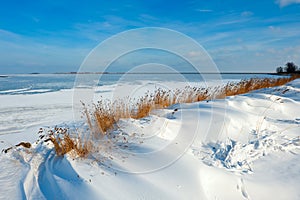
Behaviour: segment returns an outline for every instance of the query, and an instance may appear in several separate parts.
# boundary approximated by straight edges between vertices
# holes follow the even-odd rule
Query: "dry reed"
[[[202,101],[204,100],[219,99],[235,95],[244,94],[254,90],[283,85],[299,77],[300,76],[289,76],[291,77],[279,78],[265,78],[261,79],[257,78],[253,78],[246,80],[242,80],[239,82],[229,82],[225,85],[212,88],[200,88],[187,86],[183,90],[177,89],[173,91],[169,90],[158,89],[152,94],[147,93],[142,97],[133,105],[127,103],[131,99],[122,99],[112,102],[105,102],[101,100],[94,106],[94,110],[92,112],[92,117],[88,116],[88,112],[86,111],[87,119],[91,130],[95,130],[95,134],[100,134],[104,135],[114,127],[120,118],[128,118],[139,119],[148,116],[152,110],[166,108],[177,103],[190,103]],[[85,106],[84,110],[88,110]]]
[[[120,99],[113,102],[100,100],[94,105],[90,113],[83,102],[84,114],[87,120],[87,124],[92,132],[94,137],[101,137],[105,135],[116,126],[117,122],[122,118],[128,118],[139,119],[148,116],[152,110],[166,108],[177,103],[191,103],[206,100],[226,98],[224,97],[247,93],[254,90],[283,85],[299,77],[300,76],[290,76],[292,77],[280,78],[263,78],[265,79],[252,78],[247,80],[243,80],[239,82],[230,82],[223,86],[219,86],[212,88],[185,87],[184,90],[177,89],[173,91],[168,90],[157,89],[153,94],[147,93],[142,97],[137,100],[135,104],[131,105],[130,103],[132,99],[127,98],[125,99]],[[79,156],[84,157],[92,150],[92,144],[79,138],[72,138],[67,129],[57,128],[54,131],[50,132],[48,139],[53,143],[56,153],[60,156],[72,151]]]
[[[64,128],[55,127],[53,130],[49,130],[45,137],[43,134],[43,137],[47,138],[43,141],[46,142],[50,141],[53,143],[55,151],[58,156],[62,156],[70,152],[72,154],[76,156],[82,157],[86,157],[92,149],[93,147],[91,142],[89,141],[84,141],[79,138],[81,137],[72,137],[70,134],[68,129]],[[44,132],[38,132],[41,134]]]

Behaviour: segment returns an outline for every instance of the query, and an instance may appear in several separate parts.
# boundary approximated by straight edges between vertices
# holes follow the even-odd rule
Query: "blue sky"
[[[83,2],[67,0],[63,1],[55,0],[33,1],[10,0],[2,2],[0,9],[0,74],[10,73],[53,72],[60,72],[77,71],[80,65],[88,53],[97,45],[104,40],[117,33],[131,29],[151,26],[169,28],[183,33],[191,37],[201,44],[211,56],[221,71],[226,72],[234,71],[263,72],[274,71],[277,66],[282,65],[288,61],[293,61],[300,66],[300,0],[264,0],[258,1],[246,0],[177,1],[172,0],[162,1],[155,0],[143,1],[112,1],[92,0]]]

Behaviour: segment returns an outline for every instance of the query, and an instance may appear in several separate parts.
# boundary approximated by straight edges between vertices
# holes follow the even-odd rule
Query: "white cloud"
[[[292,4],[299,4],[300,2],[300,0],[278,0],[275,2],[281,6],[279,7],[284,7],[289,5]]]
[[[75,69],[80,66],[83,58],[87,55],[90,50],[89,48],[79,47],[74,48],[74,45],[66,45],[66,40],[58,38],[53,38],[46,40],[41,41],[41,39],[33,37],[26,36],[12,32],[8,30],[0,29],[0,54],[5,56],[0,57],[0,71],[3,73],[12,73],[17,72],[21,73],[36,72],[43,72],[70,71]],[[60,68],[64,65],[64,69]]]
[[[189,53],[188,51],[188,56],[192,58],[193,57],[198,57],[204,54],[202,53],[204,52],[194,51],[190,51]]]
[[[130,20],[116,16],[112,15],[106,15],[108,16],[103,16],[103,20],[99,21],[92,22],[86,23],[77,23],[73,25],[74,30],[75,29],[73,33],[87,39],[98,42],[108,37],[118,33],[130,29],[127,27],[133,28],[138,27],[142,27],[146,26],[144,22],[140,21]],[[141,16],[144,18],[145,21],[145,15]],[[150,18],[150,15],[146,17]]]
[[[196,9],[196,11],[201,12],[212,12],[214,10],[206,9]]]
[[[19,35],[7,30],[1,29],[0,30],[0,35],[2,40],[4,37],[15,38],[19,38],[20,36]]]
[[[32,17],[32,19],[35,23],[39,23],[40,21],[40,19],[36,17]]]
[[[281,28],[280,27],[276,27],[271,25],[272,26],[268,26],[269,30],[270,30],[275,33],[276,32],[280,32],[281,30]]]
[[[244,17],[249,17],[253,15],[253,12],[247,11],[245,11],[241,13],[241,16]]]
[[[231,25],[236,24],[243,23],[249,20],[247,19],[244,18],[240,19],[235,19],[229,20],[231,19],[222,21],[221,22],[216,25]]]

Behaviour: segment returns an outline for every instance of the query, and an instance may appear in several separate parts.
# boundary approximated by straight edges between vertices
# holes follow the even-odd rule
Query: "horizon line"
[[[274,72],[218,72],[180,72],[176,73],[178,72],[54,72],[44,73],[36,72],[32,72],[30,73],[14,73],[0,74],[0,75],[19,74],[29,74],[27,75],[33,74],[31,75],[38,74],[266,74],[275,75],[279,73]]]

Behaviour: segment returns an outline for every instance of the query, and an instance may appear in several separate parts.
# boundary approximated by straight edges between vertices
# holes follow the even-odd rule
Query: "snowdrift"
[[[4,199],[156,199],[300,199],[300,193],[300,127],[300,80],[298,79],[283,86],[258,90],[247,94],[228,97],[224,99],[185,104],[176,104],[166,109],[156,110],[148,117],[140,119],[128,119],[120,120],[118,127],[113,134],[114,138],[112,144],[101,145],[86,158],[78,158],[70,154],[60,157],[56,155],[51,142],[38,141],[38,134],[32,135],[32,129],[25,129],[32,136],[14,135],[7,135],[1,137],[2,148],[6,147],[7,141],[17,143],[31,137],[35,142],[31,148],[15,147],[0,156],[0,197]],[[79,127],[85,124],[75,124],[69,126]],[[98,141],[108,141],[101,137]]]

